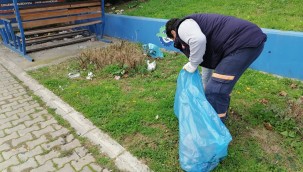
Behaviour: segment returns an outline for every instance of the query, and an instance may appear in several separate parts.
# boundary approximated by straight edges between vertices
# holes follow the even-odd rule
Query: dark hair
[[[173,38],[173,36],[171,32],[171,31],[176,29],[178,22],[179,24],[180,19],[178,18],[174,18],[170,19],[168,22],[167,20],[166,27],[166,34],[169,38]]]

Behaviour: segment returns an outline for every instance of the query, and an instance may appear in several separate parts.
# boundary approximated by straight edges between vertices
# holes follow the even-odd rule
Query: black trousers
[[[213,107],[218,114],[222,114],[227,112],[230,102],[230,95],[234,86],[244,72],[253,62],[261,53],[264,47],[264,42],[258,47],[252,48],[248,48],[240,49],[231,54],[224,58],[222,60],[215,69],[215,70],[212,76],[206,84],[205,91],[206,98]],[[222,116],[221,119],[225,119]]]

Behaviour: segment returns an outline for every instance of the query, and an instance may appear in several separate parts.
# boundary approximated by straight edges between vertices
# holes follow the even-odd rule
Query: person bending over
[[[230,95],[234,86],[244,72],[262,52],[267,37],[257,25],[245,20],[234,17],[217,14],[193,14],[182,18],[184,19],[174,18],[170,19],[166,24],[166,33],[169,38],[173,39],[174,43],[174,47],[180,50],[189,58],[189,62],[184,65],[183,69],[191,73],[192,73],[196,70],[198,66],[202,66],[202,73],[203,83],[205,90],[205,95],[207,99],[223,121],[226,118],[230,102]]]

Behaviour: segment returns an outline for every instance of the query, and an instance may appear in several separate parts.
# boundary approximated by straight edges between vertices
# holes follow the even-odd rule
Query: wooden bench
[[[44,1],[47,3],[42,3],[36,4],[34,0],[31,0],[32,4],[30,5],[16,5],[18,0],[14,0],[15,6],[14,10],[14,15],[6,13],[7,14],[0,14],[0,18],[2,18],[2,25],[0,22],[0,29],[9,28],[13,28],[17,40],[10,39],[11,45],[16,44],[16,49],[24,54],[46,49],[85,41],[100,38],[103,36],[104,12],[104,1],[89,0],[73,2],[66,2],[63,0],[57,0],[57,2]],[[14,19],[16,18],[19,23],[10,22],[10,19]]]

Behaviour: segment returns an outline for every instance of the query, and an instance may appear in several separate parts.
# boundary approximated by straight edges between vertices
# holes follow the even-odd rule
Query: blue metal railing
[[[45,2],[37,0],[1,0],[0,9],[0,35],[2,39],[3,44],[11,49],[16,52],[20,54],[28,60],[32,61],[34,60],[27,55],[25,34],[20,13],[19,8],[30,7],[36,7],[54,4],[56,2],[49,1],[45,1]],[[91,31],[89,32],[95,33],[98,39],[98,40],[107,41],[102,39],[104,32],[104,23],[105,19],[104,4],[104,0],[101,0],[101,14],[102,14],[101,18],[97,18],[92,20],[101,20],[101,23],[86,27]],[[14,15],[16,17],[10,20],[6,19],[1,19],[1,16],[4,17],[7,15]],[[15,31],[20,33],[16,36]]]

